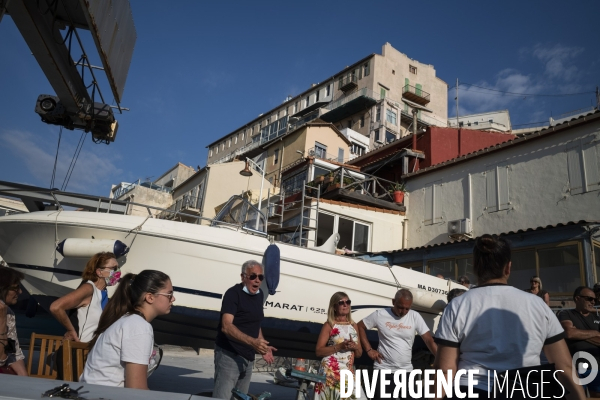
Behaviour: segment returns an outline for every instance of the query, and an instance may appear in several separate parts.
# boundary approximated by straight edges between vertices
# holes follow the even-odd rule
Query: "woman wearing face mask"
[[[121,274],[118,270],[118,263],[114,254],[109,252],[102,252],[94,255],[87,263],[82,275],[82,282],[77,289],[53,302],[50,307],[50,311],[54,316],[67,330],[64,336],[65,339],[85,342],[89,342],[98,326],[101,314],[108,301],[107,286],[112,286],[118,283]],[[72,321],[67,314],[68,310],[76,309],[77,321]]]
[[[91,344],[91,348],[80,382],[110,386],[143,389],[147,389],[147,372],[153,348],[153,329],[150,323],[155,318],[169,313],[175,299],[170,278],[162,272],[153,270],[145,270],[136,275],[129,273],[124,276],[103,313]]]

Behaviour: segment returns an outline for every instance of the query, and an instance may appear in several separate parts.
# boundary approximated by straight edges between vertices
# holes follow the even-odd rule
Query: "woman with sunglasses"
[[[87,263],[82,274],[82,281],[78,288],[53,302],[50,307],[51,314],[67,329],[63,339],[86,342],[90,342],[98,325],[102,311],[108,302],[107,287],[117,284],[121,274],[118,270],[118,263],[114,254],[110,252],[102,252],[94,255]]]
[[[549,302],[550,300],[548,291],[542,290],[542,283],[541,279],[537,276],[533,276],[530,281],[530,285],[531,285],[530,289],[526,289],[525,291],[529,293],[531,293],[538,296],[539,297],[549,306]]]
[[[147,382],[148,367],[153,350],[153,330],[150,323],[155,317],[168,314],[175,299],[170,277],[162,272],[153,270],[145,270],[136,275],[129,273],[122,278],[113,296],[108,303],[101,316],[98,327],[90,344],[92,346],[80,381],[95,384],[142,389],[148,389]]]
[[[15,313],[8,307],[17,304],[19,294],[21,293],[20,282],[25,277],[22,273],[11,268],[0,266],[0,373],[13,374],[27,376],[27,372],[24,361],[24,356],[19,344],[16,328]]]
[[[345,292],[336,292],[330,299],[328,311],[328,317],[321,330],[316,347],[316,356],[322,357],[320,373],[327,376],[327,380],[325,384],[318,383],[315,387],[315,400],[340,399],[340,371],[344,369],[350,370],[354,375],[354,360],[362,355],[362,349],[359,338],[358,329],[351,316],[351,301]],[[356,399],[353,394],[347,398]]]

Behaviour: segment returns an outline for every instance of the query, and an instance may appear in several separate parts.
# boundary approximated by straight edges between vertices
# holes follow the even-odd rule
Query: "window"
[[[219,148],[217,145],[215,148],[216,151],[215,152],[217,155],[219,152]]]
[[[228,148],[231,147],[231,143],[232,141],[230,137],[228,140],[227,146]]]
[[[397,126],[397,113],[393,110],[389,108],[387,108],[386,111],[386,121],[394,125],[395,126]]]
[[[575,195],[600,189],[600,175],[597,146],[598,141],[593,137],[584,138],[576,140],[567,144],[567,160],[569,180],[569,190],[572,195]]]
[[[241,138],[242,142],[245,138],[245,129],[242,133]]]
[[[431,261],[428,264],[428,274],[433,275],[442,275],[446,279],[458,280],[460,276],[466,275],[473,284],[477,283],[477,278],[474,272],[473,266],[472,257],[466,257],[464,258],[456,258]]]
[[[298,113],[298,110],[299,102],[295,102],[293,110],[294,115],[297,111]]]
[[[395,75],[395,70],[392,70],[392,74]]]
[[[213,155],[213,149],[210,149],[209,153],[209,157],[212,157]]]
[[[409,65],[409,72],[416,75],[417,73],[417,68],[415,66]]]
[[[353,154],[359,156],[363,155],[365,153],[366,149],[366,148],[358,144],[354,143],[352,143],[350,150],[351,154]]]
[[[325,97],[329,97],[330,96],[331,88],[331,84],[328,84],[326,88],[326,93]]]
[[[317,241],[316,246],[320,246],[334,233],[340,233],[340,240],[338,244],[338,248],[345,248],[352,251],[365,252],[369,250],[370,225],[342,216],[319,212],[318,218],[317,237]]]
[[[224,141],[221,145],[221,150],[223,151],[225,148],[225,143]]]
[[[344,161],[344,150],[343,148],[339,148],[338,151],[338,161],[339,163],[343,163]]]
[[[363,74],[365,77],[369,75],[370,73],[370,61],[363,65]]]
[[[316,98],[315,102],[318,102],[319,100],[320,91],[318,89],[316,92]]]
[[[309,106],[310,102],[310,98],[308,95],[305,100],[305,108]]]
[[[510,207],[509,197],[508,176],[509,166],[507,165],[498,164],[490,167],[492,168],[485,172],[486,178],[486,190],[487,204],[486,211],[490,212],[494,212],[502,210],[508,210]]]
[[[351,129],[353,124],[352,125],[352,120],[349,120],[347,123],[347,128]]]
[[[383,99],[386,97],[386,89],[382,88],[380,88],[380,98]]]
[[[307,171],[305,170],[290,177],[286,177],[282,182],[282,188],[286,196],[299,192],[302,188],[303,182],[307,180]]]
[[[543,284],[543,289],[555,294],[559,294],[571,295],[576,287],[584,284],[580,258],[580,244],[577,242],[567,242],[565,243],[555,244],[520,250],[513,251],[511,273],[508,284],[518,288],[524,289],[529,287],[529,281],[531,277],[535,275],[539,276]]]
[[[365,123],[364,114],[362,117],[361,115],[359,127],[362,128],[364,127]]]
[[[279,149],[275,149],[274,152],[273,165],[274,165],[278,164],[279,158]]]
[[[240,135],[236,135],[234,138],[234,144],[237,144],[238,140],[238,136]]]
[[[441,180],[432,183],[423,189],[424,191],[424,199],[425,203],[424,214],[425,214],[424,223],[425,225],[429,225],[442,222],[443,221],[441,208],[442,204],[442,185]]]
[[[376,111],[376,117],[375,121],[378,122],[380,121],[381,117],[381,106],[377,106]]]
[[[386,130],[386,139],[385,137],[386,143],[390,143],[396,140],[396,134],[388,130]]]
[[[327,146],[317,142],[315,142],[315,156],[321,158],[326,158],[327,150]]]

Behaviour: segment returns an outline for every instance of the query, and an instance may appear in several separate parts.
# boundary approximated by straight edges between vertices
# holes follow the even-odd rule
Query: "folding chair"
[[[31,336],[28,359],[27,368],[28,375],[31,377],[51,379],[56,379],[57,372],[52,363],[47,362],[48,358],[60,347],[63,341],[63,336],[54,336],[41,334],[37,334],[34,332]],[[32,371],[33,364],[33,360],[35,352],[36,340],[40,343],[39,359],[36,372]]]

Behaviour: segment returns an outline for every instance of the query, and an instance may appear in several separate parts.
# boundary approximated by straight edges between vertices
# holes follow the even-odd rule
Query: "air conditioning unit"
[[[451,238],[455,239],[459,239],[463,238],[470,237],[472,232],[471,221],[468,217],[463,219],[454,220],[448,222],[448,233]]]

